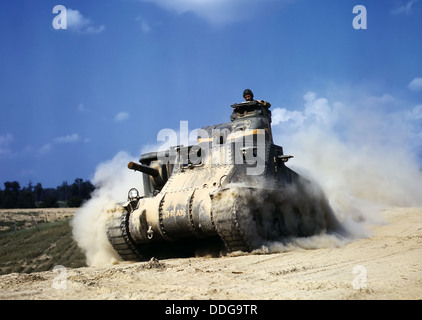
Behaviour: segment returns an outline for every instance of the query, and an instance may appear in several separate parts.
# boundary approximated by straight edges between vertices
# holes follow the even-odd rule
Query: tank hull
[[[109,230],[116,230],[115,233],[125,235],[117,242],[112,242],[113,246],[124,260],[147,260],[153,257],[162,257],[194,255],[197,251],[209,252],[213,251],[218,252],[225,251],[229,252],[240,251],[249,252],[258,249],[272,241],[283,241],[292,237],[306,237],[337,229],[337,222],[329,205],[322,192],[317,190],[311,182],[299,177],[295,182],[283,187],[273,188],[262,186],[245,186],[238,184],[229,184],[224,187],[214,188],[204,187],[161,194],[153,198],[144,198],[139,201],[136,208],[132,210],[130,204],[122,206],[113,227],[109,225]]]
[[[324,194],[316,184],[304,178],[285,165],[290,156],[284,155],[283,148],[273,143],[271,129],[271,112],[260,105],[251,103],[242,109],[237,106],[231,117],[232,122],[203,128],[198,132],[198,145],[186,147],[177,146],[166,151],[141,155],[140,166],[130,162],[129,168],[143,172],[144,196],[129,196],[127,202],[121,205],[107,226],[108,237],[113,247],[124,260],[142,260],[154,257],[177,255],[182,256],[189,251],[191,255],[195,250],[218,251],[242,251],[249,252],[260,247],[270,241],[281,241],[290,237],[306,237],[337,229],[338,224]]]

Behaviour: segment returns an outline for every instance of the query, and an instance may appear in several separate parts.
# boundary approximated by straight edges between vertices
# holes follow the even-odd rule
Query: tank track
[[[110,243],[114,249],[124,261],[138,261],[142,260],[142,256],[137,248],[136,244],[134,242],[129,233],[129,217],[130,213],[123,211],[120,216],[116,216],[108,223],[107,234],[108,239]]]
[[[239,216],[238,211],[235,204],[233,207],[225,208],[213,208],[214,225],[218,234],[222,240],[228,252],[242,251],[249,252],[251,251],[251,247],[244,233],[241,228],[241,224],[246,222],[243,217],[239,221]]]

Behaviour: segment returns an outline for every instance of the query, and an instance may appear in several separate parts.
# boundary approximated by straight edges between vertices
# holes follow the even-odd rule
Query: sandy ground
[[[0,299],[144,299],[157,300],[180,299],[251,299],[256,300],[281,299],[422,299],[422,208],[393,208],[382,211],[386,223],[373,227],[372,237],[353,241],[341,247],[306,250],[302,249],[282,253],[237,255],[214,258],[205,258],[174,259],[136,263],[121,263],[99,267],[92,267],[73,269],[58,268],[52,271],[29,274],[11,274],[0,276]]]

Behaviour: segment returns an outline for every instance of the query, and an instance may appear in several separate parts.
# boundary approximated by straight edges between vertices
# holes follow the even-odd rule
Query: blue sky
[[[292,132],[312,133],[308,128],[317,127],[348,149],[357,147],[360,153],[381,148],[395,154],[401,154],[422,168],[422,0],[223,0],[103,0],[40,1],[8,0],[0,2],[0,108],[0,188],[7,181],[19,181],[21,186],[40,182],[45,187],[56,187],[64,181],[71,183],[77,178],[92,179],[99,164],[111,159],[122,150],[137,159],[141,153],[158,145],[157,134],[163,128],[178,130],[181,121],[188,121],[190,129],[229,121],[230,104],[242,100],[242,89],[252,88],[256,98],[271,101],[276,143],[284,146],[286,153],[301,154],[304,145],[293,144]],[[367,29],[354,29],[352,22],[357,15],[352,12],[355,5],[364,5],[367,11]],[[54,29],[52,22],[59,13],[52,13],[56,4],[67,8],[67,29]]]

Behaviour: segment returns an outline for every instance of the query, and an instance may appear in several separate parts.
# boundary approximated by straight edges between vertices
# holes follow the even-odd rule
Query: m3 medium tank
[[[167,150],[143,154],[138,163],[130,162],[128,168],[142,172],[142,195],[135,187],[129,190],[127,202],[119,204],[108,220],[107,235],[112,246],[122,259],[140,261],[156,257],[174,257],[192,255],[198,250],[213,252],[252,251],[271,241],[283,241],[292,237],[306,237],[336,229],[338,225],[326,198],[318,186],[287,167],[286,163],[292,156],[283,154],[283,148],[273,143],[271,127],[271,114],[268,102],[254,100],[232,105],[231,122],[202,128],[198,132],[197,144],[189,146],[174,146]]]

